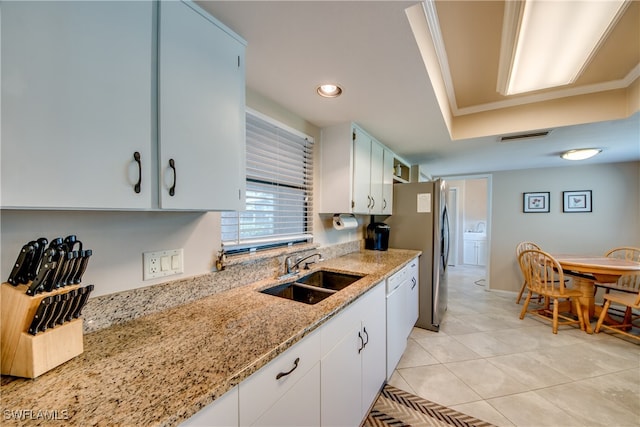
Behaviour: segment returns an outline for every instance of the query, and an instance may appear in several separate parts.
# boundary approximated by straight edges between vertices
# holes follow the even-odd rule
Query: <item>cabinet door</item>
[[[469,240],[464,240],[463,245],[463,264],[469,264],[473,265],[477,264],[476,256],[476,252],[475,241]]]
[[[360,419],[364,418],[377,396],[385,381],[386,373],[386,351],[385,304],[385,288],[383,282],[375,288],[367,293],[362,302],[363,309],[362,324],[363,333],[365,337],[365,346],[362,352],[362,402],[360,415]]]
[[[318,361],[309,372],[308,372],[292,387],[268,410],[252,425],[257,426],[277,426],[281,427],[320,426],[320,364]]]
[[[160,207],[172,209],[243,210],[245,174],[244,160],[245,144],[245,111],[244,44],[232,37],[196,6],[178,2],[160,2],[159,73],[159,117]]]
[[[371,152],[371,140],[366,133],[362,132],[359,128],[354,127],[355,138],[353,141],[353,200],[352,212],[365,214],[369,213],[371,202],[370,186],[371,164],[370,160]]]
[[[265,423],[273,419],[280,418],[284,419],[288,416],[286,407],[301,404],[297,401],[301,394],[310,398],[319,396],[319,390],[312,390],[313,380],[305,377],[307,373],[315,368],[320,359],[320,349],[321,343],[320,334],[312,333],[277,357],[252,375],[240,384],[239,389],[240,424],[244,426]],[[320,407],[319,399],[307,401],[304,407],[307,412],[319,415]],[[301,413],[297,413],[296,417],[305,415]],[[285,413],[278,413],[281,408]],[[302,390],[307,386],[311,388]]]
[[[483,241],[477,241],[476,244],[477,252],[476,250],[477,258],[477,264],[480,265],[484,266],[486,265],[487,253],[487,245],[486,241],[482,240]]]
[[[193,426],[222,427],[239,426],[238,413],[238,387],[236,386],[212,403],[201,410],[181,424],[182,427]]]
[[[409,263],[409,273],[407,277],[408,283],[407,320],[407,328],[406,333],[408,337],[417,321],[419,314],[419,264],[418,257]]]
[[[385,148],[383,158],[383,178],[382,201],[382,214],[387,215],[391,215],[393,206],[393,181],[394,173],[393,169],[394,165],[394,157],[393,152]]]
[[[152,195],[151,169],[156,166],[156,159],[152,157],[152,90],[153,2],[19,2],[2,2],[1,26],[2,74],[1,161],[2,207],[85,208],[150,208]],[[135,152],[140,153],[141,177],[134,156]],[[136,194],[135,185],[140,181],[140,192]]]
[[[362,347],[361,332],[358,324],[358,328],[348,330],[341,340],[321,361],[321,426],[356,426],[360,424],[362,418],[361,411],[362,402],[361,397],[361,385],[362,377],[360,352]]]
[[[382,214],[384,206],[383,197],[383,178],[384,170],[383,163],[384,147],[374,140],[371,141],[370,170],[370,193],[372,201],[369,212],[373,214]]]

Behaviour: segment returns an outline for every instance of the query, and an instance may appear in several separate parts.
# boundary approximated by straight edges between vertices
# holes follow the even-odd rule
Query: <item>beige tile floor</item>
[[[640,426],[640,345],[605,333],[589,335],[571,326],[561,326],[557,335],[552,334],[550,322],[531,316],[519,320],[520,305],[515,305],[515,294],[485,291],[483,285],[484,269],[472,266],[450,267],[448,309],[438,333],[414,328],[403,356],[389,383],[424,398],[500,426],[605,426],[609,427]]]

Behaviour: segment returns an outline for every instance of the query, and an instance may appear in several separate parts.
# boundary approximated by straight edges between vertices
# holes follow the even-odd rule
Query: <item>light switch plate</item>
[[[174,249],[172,250],[168,250],[153,252],[143,252],[143,280],[150,280],[156,278],[169,276],[184,273],[183,260],[183,249]]]

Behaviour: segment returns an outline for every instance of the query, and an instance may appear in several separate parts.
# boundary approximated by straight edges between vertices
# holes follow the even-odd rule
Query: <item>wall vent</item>
[[[548,130],[546,131],[541,131],[528,133],[508,135],[503,136],[499,137],[499,142],[508,142],[526,139],[541,138],[545,137],[551,132]]]

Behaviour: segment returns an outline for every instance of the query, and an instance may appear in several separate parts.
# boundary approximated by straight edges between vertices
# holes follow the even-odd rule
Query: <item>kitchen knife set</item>
[[[35,335],[39,332],[43,332],[58,325],[79,318],[80,314],[88,299],[90,292],[94,289],[94,285],[88,285],[88,286],[77,288],[65,293],[45,297],[41,300],[28,331],[30,334]]]
[[[14,286],[26,284],[26,295],[33,297],[38,294],[80,284],[89,260],[92,255],[92,250],[83,248],[82,242],[74,235],[70,235],[65,238],[58,237],[50,242],[44,237],[29,242],[22,247],[7,282]],[[78,318],[87,301],[95,285],[90,285],[83,287],[74,287],[67,292],[59,292],[53,295],[44,296],[38,304],[37,309],[29,327],[28,332],[33,335]]]
[[[15,286],[31,282],[27,289],[26,293],[31,296],[41,292],[48,292],[61,287],[81,283],[82,278],[93,250],[83,248],[82,242],[78,240],[75,235],[70,235],[63,239],[59,237],[49,243],[45,237],[29,242],[22,247],[8,279],[8,283]]]

